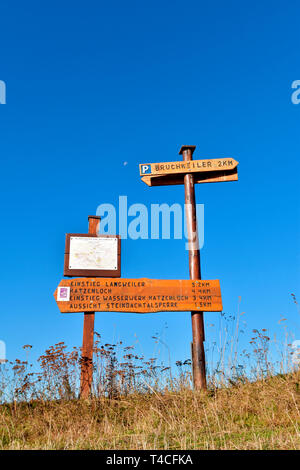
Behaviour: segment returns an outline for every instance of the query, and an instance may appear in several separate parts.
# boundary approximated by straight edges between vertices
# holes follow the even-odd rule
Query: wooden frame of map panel
[[[121,277],[121,239],[119,235],[102,235],[86,234],[70,233],[66,235],[65,247],[64,266],[64,276],[69,277],[77,276],[84,277]],[[70,246],[72,237],[77,238],[96,238],[100,240],[109,239],[117,239],[117,253],[116,258],[117,264],[116,269],[90,269],[70,268]]]

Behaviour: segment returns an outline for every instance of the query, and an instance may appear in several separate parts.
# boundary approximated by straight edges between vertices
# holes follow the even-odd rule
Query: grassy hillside
[[[252,383],[248,382],[213,390],[206,393],[196,393],[184,387],[178,391],[152,392],[151,395],[140,393],[112,399],[102,397],[85,401],[77,400],[61,400],[51,401],[33,400],[27,403],[1,404],[0,409],[0,449],[190,449],[300,449],[300,371],[276,376]]]

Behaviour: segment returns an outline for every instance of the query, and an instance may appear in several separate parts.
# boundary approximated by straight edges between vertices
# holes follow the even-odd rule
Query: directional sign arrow
[[[139,165],[140,171],[140,176],[155,175],[161,175],[195,173],[214,171],[220,171],[229,170],[233,169],[237,167],[238,163],[235,159],[231,158],[221,158],[217,159],[192,160],[188,161],[167,162],[159,163],[147,163]]]
[[[156,280],[143,278],[139,279],[85,278],[76,278],[72,279],[63,279],[53,294],[61,313],[106,311],[115,312],[132,312],[141,313],[165,311],[222,311],[222,301],[219,280]]]

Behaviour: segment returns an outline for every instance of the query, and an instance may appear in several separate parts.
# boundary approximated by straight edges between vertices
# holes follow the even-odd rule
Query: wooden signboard
[[[193,173],[194,179],[194,183],[213,183],[220,182],[237,181],[238,177],[237,166],[236,168],[226,171],[211,171],[199,173]],[[184,174],[168,174],[166,175],[150,175],[142,176],[141,180],[149,186],[154,186],[177,185],[184,184]]]
[[[77,234],[67,234],[66,239],[64,267],[64,275],[69,277],[74,276],[109,277],[121,277],[120,255],[121,245],[120,235]]]
[[[218,159],[209,159],[199,160],[181,161],[173,162],[153,163],[139,164],[140,172],[140,176],[153,175],[167,175],[208,172],[211,171],[218,171],[231,170],[237,167],[238,163],[235,159],[231,158],[222,158]]]
[[[138,279],[84,278],[77,278],[73,279],[63,279],[53,294],[61,313],[104,311],[115,312],[129,312],[142,313],[168,311],[222,311],[222,301],[219,280],[168,280]]]
[[[196,199],[195,201],[195,184],[200,183],[206,183],[236,181],[238,180],[237,161],[232,158],[225,158],[193,160],[193,154],[196,147],[193,145],[183,145],[180,149],[179,154],[182,155],[182,161],[155,163],[143,163],[139,165],[141,180],[149,186],[153,186],[184,185],[188,239],[192,240],[197,232]],[[208,310],[206,307],[191,306],[191,314],[193,338],[192,348],[193,380],[195,389],[206,389],[205,351],[204,346],[205,337],[203,313]],[[189,246],[189,260],[190,278],[193,280],[201,280],[200,257],[200,252],[198,248],[194,243]],[[221,311],[214,307],[214,311]]]

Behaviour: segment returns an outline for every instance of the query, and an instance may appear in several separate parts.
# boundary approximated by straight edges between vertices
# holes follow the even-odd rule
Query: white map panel
[[[70,237],[69,269],[106,270],[117,270],[118,246],[118,238],[84,237]]]

